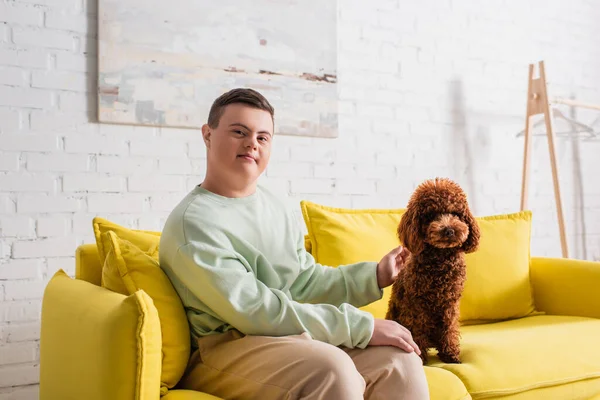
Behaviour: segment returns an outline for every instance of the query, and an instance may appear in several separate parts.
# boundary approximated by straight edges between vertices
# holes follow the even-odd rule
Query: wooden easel
[[[540,61],[538,64],[539,68],[539,77],[534,79],[534,64],[529,64],[529,74],[524,148],[523,174],[522,179],[521,205],[521,210],[527,209],[529,175],[530,171],[530,163],[532,126],[531,117],[540,114],[544,115],[549,151],[558,221],[562,253],[563,258],[568,258],[568,251],[559,182],[555,150],[554,135],[552,120],[552,116],[550,110],[550,103],[567,105],[600,110],[600,105],[585,103],[569,99],[555,98],[550,99],[548,95],[546,77],[545,73],[544,62]]]

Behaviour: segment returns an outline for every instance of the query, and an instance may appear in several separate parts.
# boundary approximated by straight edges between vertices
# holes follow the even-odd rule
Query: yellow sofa
[[[462,326],[462,365],[444,365],[433,355],[431,364],[425,367],[432,400],[486,399],[600,399],[600,263],[586,261],[532,257],[528,266],[530,280],[536,312],[523,317],[491,322],[483,321]],[[176,388],[161,390],[161,369],[164,356],[159,315],[151,297],[141,289],[128,297],[101,287],[102,269],[96,244],[83,244],[76,250],[76,278],[72,279],[60,271],[51,279],[43,298],[40,359],[40,400],[61,399],[112,400],[151,399],[178,400],[217,400],[215,396]],[[309,226],[307,248],[314,252],[313,244],[324,243]]]

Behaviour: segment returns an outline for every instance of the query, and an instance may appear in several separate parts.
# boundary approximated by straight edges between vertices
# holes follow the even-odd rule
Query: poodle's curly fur
[[[412,332],[413,339],[421,351],[421,357],[424,363],[428,362],[427,349],[437,347],[439,360],[448,363],[460,363],[459,302],[463,289],[466,276],[466,270],[464,254],[475,251],[478,247],[480,235],[479,227],[469,208],[466,195],[458,184],[446,178],[438,178],[425,181],[419,185],[411,197],[398,227],[398,236],[401,244],[409,250],[410,255],[393,286],[386,319],[394,320]]]

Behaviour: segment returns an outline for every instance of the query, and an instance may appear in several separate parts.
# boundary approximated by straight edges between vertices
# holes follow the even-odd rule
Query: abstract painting
[[[287,135],[325,137],[338,137],[337,66],[337,0],[222,0],[217,2],[209,0],[99,0],[99,65],[98,74],[99,122],[185,128],[199,128],[205,123],[212,101],[224,92],[237,87],[250,87],[262,93],[275,108],[276,133]]]

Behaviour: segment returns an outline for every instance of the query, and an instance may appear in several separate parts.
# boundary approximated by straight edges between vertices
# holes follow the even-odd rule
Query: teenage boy
[[[378,319],[358,308],[381,298],[383,288],[391,285],[403,266],[408,251],[400,247],[391,250],[378,262],[365,262],[333,268],[317,264],[304,247],[303,235],[293,214],[280,199],[256,183],[267,167],[274,138],[274,109],[261,94],[251,89],[234,89],[214,100],[202,133],[207,152],[207,169],[204,181],[190,192],[173,210],[165,224],[160,243],[160,263],[180,296],[187,313],[195,351],[179,387],[206,392],[227,399],[404,399],[417,400],[430,398],[419,350],[407,329],[393,321]]]

